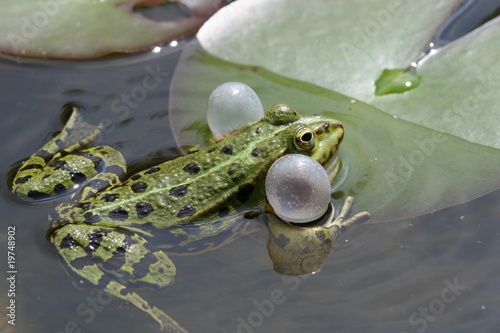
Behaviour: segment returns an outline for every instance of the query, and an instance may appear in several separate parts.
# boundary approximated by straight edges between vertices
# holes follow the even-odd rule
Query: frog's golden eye
[[[315,145],[315,134],[312,130],[312,129],[306,126],[299,128],[296,133],[294,139],[294,145],[297,150],[302,151],[311,151],[314,149]]]

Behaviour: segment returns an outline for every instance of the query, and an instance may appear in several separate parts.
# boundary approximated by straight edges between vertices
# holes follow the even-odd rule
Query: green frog
[[[203,149],[143,170],[123,181],[119,178],[126,173],[126,163],[120,152],[108,146],[90,146],[91,141],[102,131],[102,127],[91,125],[84,120],[80,110],[75,108],[62,131],[22,164],[13,181],[12,191],[21,198],[38,200],[71,193],[70,198],[57,206],[49,218],[51,226],[47,234],[63,260],[79,277],[112,295],[129,302],[152,317],[163,328],[175,332],[186,332],[182,327],[159,308],[152,306],[131,288],[128,284],[143,284],[159,288],[173,284],[176,268],[167,254],[169,249],[182,248],[187,252],[199,249],[195,245],[210,237],[241,232],[231,217],[238,207],[257,196],[265,203],[265,196],[261,189],[267,170],[276,159],[288,153],[296,153],[308,155],[330,169],[333,178],[338,170],[337,152],[344,133],[342,124],[335,120],[317,116],[301,116],[289,106],[278,104],[269,109],[261,120],[246,125]],[[347,202],[338,218],[312,230],[307,237],[317,238],[322,244],[337,236],[340,228],[357,220],[359,216],[344,220],[352,201]],[[288,240],[282,247],[294,245],[302,250],[301,238],[295,239],[292,233],[295,229],[308,230],[303,227],[288,225],[284,227],[273,227],[275,240]],[[156,245],[150,242],[156,235]]]

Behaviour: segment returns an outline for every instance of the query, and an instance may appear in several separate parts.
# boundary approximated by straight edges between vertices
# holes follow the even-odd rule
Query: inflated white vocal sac
[[[298,223],[305,223],[313,221],[323,216],[329,207],[330,201],[331,187],[329,178],[327,173],[320,163],[308,156],[297,154],[288,154],[276,160],[270,168],[266,177],[265,184],[267,198],[275,213],[282,219],[289,222]]]
[[[261,101],[255,92],[248,86],[242,83],[236,82],[227,82],[216,88],[209,97],[207,111],[207,120],[210,128],[215,138],[219,140],[230,133],[246,124],[259,120],[264,116],[264,110]]]

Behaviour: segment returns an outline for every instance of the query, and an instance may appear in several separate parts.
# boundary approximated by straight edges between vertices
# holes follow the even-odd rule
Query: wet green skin
[[[52,222],[50,238],[61,256],[71,269],[82,278],[115,296],[131,302],[152,317],[164,328],[180,332],[186,331],[161,310],[149,304],[137,294],[126,287],[128,283],[141,283],[159,287],[166,286],[174,282],[175,267],[165,252],[148,243],[144,238],[152,237],[154,229],[166,229],[173,243],[161,247],[182,246],[188,251],[191,243],[228,231],[238,231],[231,223],[224,222],[223,218],[231,213],[251,196],[258,182],[264,178],[269,167],[279,157],[289,153],[307,154],[322,164],[334,157],[343,136],[343,127],[338,121],[315,116],[301,118],[290,106],[276,105],[268,111],[263,119],[247,125],[207,148],[142,171],[121,182],[119,177],[127,168],[120,153],[109,147],[84,148],[101,130],[84,122],[78,110],[75,110],[62,132],[43,147],[22,165],[15,178],[12,190],[19,197],[35,199],[50,197],[74,188],[76,180],[83,183],[67,202],[60,204],[49,218]],[[189,227],[181,227],[189,222]]]

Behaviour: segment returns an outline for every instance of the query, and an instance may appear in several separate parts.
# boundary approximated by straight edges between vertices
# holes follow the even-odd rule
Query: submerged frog
[[[126,163],[119,152],[107,146],[89,147],[90,143],[102,130],[85,122],[79,110],[75,108],[63,130],[21,165],[11,190],[19,197],[35,199],[46,198],[74,191],[69,200],[57,206],[49,218],[51,225],[48,236],[67,265],[80,277],[114,296],[130,302],[148,314],[163,327],[173,331],[186,332],[183,328],[160,309],[151,305],[129,287],[128,283],[140,283],[162,288],[174,282],[175,266],[164,251],[145,240],[154,236],[155,230],[164,229],[169,235],[168,240],[187,249],[193,243],[233,229],[234,223],[226,218],[251,197],[262,182],[270,165],[279,157],[289,153],[307,154],[323,165],[328,165],[333,178],[338,168],[337,151],[343,137],[343,125],[338,121],[317,116],[300,117],[294,109],[281,104],[272,107],[261,120],[246,125],[205,149],[168,161],[135,174],[123,182],[118,178],[126,172]],[[324,227],[335,232],[344,224],[345,209],[338,218]],[[281,229],[285,236],[296,227],[289,225]],[[317,232],[312,237],[326,237]],[[155,243],[163,244],[162,238]]]

